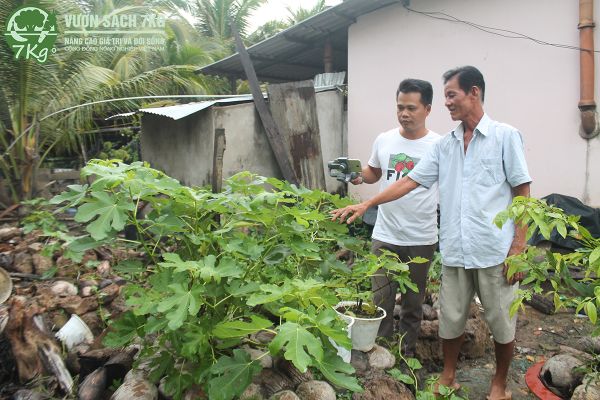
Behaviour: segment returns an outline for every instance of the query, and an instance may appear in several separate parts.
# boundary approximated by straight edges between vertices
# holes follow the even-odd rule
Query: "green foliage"
[[[35,196],[33,181],[35,171],[44,161],[48,155],[76,157],[93,138],[90,134],[97,131],[97,122],[115,113],[137,110],[144,103],[131,97],[188,94],[222,93],[223,82],[195,74],[196,69],[226,55],[223,45],[201,36],[174,6],[174,1],[152,1],[135,7],[124,1],[103,2],[84,0],[76,2],[51,0],[43,2],[42,7],[59,15],[72,14],[118,15],[123,14],[152,14],[164,16],[166,43],[163,50],[139,47],[129,51],[66,51],[63,35],[59,35],[56,45],[56,52],[49,52],[48,61],[42,65],[34,60],[16,60],[5,40],[0,41],[0,76],[12,78],[3,80],[3,89],[0,93],[0,172],[11,192],[12,202]],[[18,26],[29,30],[43,27],[44,20],[37,11],[25,11],[19,17]],[[10,0],[0,0],[0,20],[5,22],[21,3]],[[46,23],[56,16],[51,13]],[[117,97],[129,99],[116,101]]]
[[[209,37],[213,37],[223,41],[232,41],[233,37],[230,23],[234,22],[241,36],[245,36],[250,15],[258,8],[265,3],[265,0],[198,0],[195,4],[192,11],[200,20],[198,28],[205,35]]]
[[[424,387],[420,387],[421,385],[417,376],[416,371],[422,369],[423,367],[419,360],[415,358],[405,356],[399,349],[402,348],[402,341],[403,337],[400,337],[398,344],[398,350],[400,367],[391,369],[386,371],[390,376],[406,385],[415,387],[416,400],[464,400],[469,397],[463,397],[457,394],[457,390],[443,385],[438,384],[438,377],[432,377],[425,383]]]
[[[93,160],[82,171],[82,176],[94,182],[89,186],[75,186],[52,200],[67,207],[77,207],[76,220],[86,223],[87,236],[70,240],[70,246],[80,251],[91,246],[119,242],[144,251],[147,257],[146,266],[131,261],[115,266],[127,274],[133,282],[124,289],[129,311],[113,324],[104,342],[108,345],[120,347],[139,339],[143,342],[142,357],[149,360],[154,381],[165,377],[167,390],[178,399],[193,384],[200,384],[212,399],[232,399],[240,394],[260,368],[260,363],[251,361],[238,346],[244,342],[261,349],[267,354],[279,355],[290,361],[301,371],[311,368],[317,369],[334,384],[355,391],[361,390],[350,366],[339,358],[329,339],[350,348],[344,324],[332,308],[340,300],[338,293],[351,277],[353,284],[359,282],[359,273],[376,268],[376,258],[370,257],[366,243],[349,237],[347,225],[330,222],[329,211],[346,205],[349,201],[321,191],[313,191],[270,178],[241,173],[227,180],[224,193],[212,193],[207,189],[187,187],[140,162],[129,165],[114,161]],[[336,252],[343,249],[352,250],[356,255],[357,272],[352,273],[345,265],[335,259]],[[277,334],[269,346],[252,341],[252,334],[265,329]],[[127,224],[136,228],[139,241],[126,241],[120,238],[119,231]],[[407,278],[407,265],[396,265],[390,259],[383,264]],[[411,283],[403,281],[403,287],[411,287]],[[362,276],[362,281],[369,281],[368,276]]]
[[[288,14],[286,20],[272,20],[265,23],[248,36],[245,41],[249,45],[253,45],[269,38],[300,22],[317,14],[325,10],[327,7],[324,0],[318,0],[312,8],[306,8],[300,7],[296,8],[286,7],[287,12]]]
[[[233,357],[223,356],[211,367],[211,373],[214,375],[209,384],[209,398],[217,400],[226,400],[231,399],[240,394],[240,388],[245,389],[251,382],[253,376],[260,372],[261,368],[257,362],[250,360],[250,357],[242,350],[236,348],[233,352]]]
[[[529,247],[525,253],[513,256],[508,259],[509,266],[508,277],[518,272],[527,272],[527,277],[522,283],[529,286],[519,290],[517,299],[511,308],[512,315],[521,307],[524,300],[529,300],[534,293],[542,293],[541,283],[549,281],[553,289],[549,294],[553,297],[556,310],[569,306],[574,306],[577,312],[584,311],[595,328],[595,334],[600,334],[600,324],[597,316],[600,305],[600,238],[595,238],[582,226],[578,223],[579,217],[567,214],[559,208],[549,205],[545,201],[531,198],[516,197],[508,208],[496,217],[495,222],[500,228],[508,219],[515,220],[517,224],[528,224],[528,240],[537,228],[546,240],[555,229],[563,238],[569,236],[577,240],[582,246],[574,252],[565,254],[548,251],[544,252],[534,247]],[[584,271],[584,277],[576,281],[571,276],[570,268],[577,268]]]
[[[31,209],[25,217],[21,221],[24,233],[29,233],[35,230],[40,230],[44,236],[52,236],[59,232],[66,232],[67,228],[65,224],[59,221],[51,210],[49,202],[41,197],[34,199],[22,202],[23,205]]]
[[[381,273],[380,270],[384,269],[388,271],[388,276],[399,285],[398,289],[401,293],[405,293],[408,289],[418,293],[418,287],[410,280],[409,267],[408,263],[401,262],[396,254],[383,249],[381,256],[377,256],[373,254],[366,254],[354,261],[351,269],[339,260],[331,260],[328,266],[331,270],[334,282],[338,282],[336,290],[338,297],[344,300],[351,300],[356,301],[358,307],[368,314],[375,314],[377,310],[376,307],[365,307],[363,303],[369,302],[372,296],[370,288],[370,283],[371,277],[376,276]],[[410,260],[410,263],[423,263],[428,261],[425,258],[417,257]],[[353,240],[348,240],[344,244],[350,247],[356,244]]]

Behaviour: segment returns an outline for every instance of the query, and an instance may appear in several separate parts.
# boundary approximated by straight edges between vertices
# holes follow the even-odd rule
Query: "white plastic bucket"
[[[94,338],[93,334],[85,322],[76,315],[72,314],[70,320],[56,333],[56,337],[61,340],[68,350],[70,350],[77,345],[84,342],[92,342]]]
[[[368,352],[374,347],[377,334],[381,322],[386,316],[385,310],[380,307],[377,308],[382,311],[383,315],[376,318],[366,318],[352,317],[339,312],[337,309],[340,306],[349,307],[353,306],[357,303],[353,301],[342,301],[336,305],[336,311],[341,318],[349,322],[353,321],[350,331],[350,336],[352,340],[352,348],[359,351]]]

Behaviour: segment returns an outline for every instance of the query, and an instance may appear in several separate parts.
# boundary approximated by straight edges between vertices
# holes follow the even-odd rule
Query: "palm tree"
[[[4,39],[0,41],[0,74],[2,78],[0,94],[0,172],[9,188],[13,202],[33,196],[33,181],[36,170],[47,155],[59,149],[77,152],[84,139],[83,133],[93,128],[97,119],[106,115],[135,109],[139,107],[141,101],[133,99],[116,102],[110,99],[171,94],[204,94],[211,90],[212,82],[194,73],[198,66],[212,61],[211,50],[222,55],[222,48],[212,44],[205,49],[197,44],[205,44],[194,29],[184,20],[171,16],[166,28],[167,44],[162,52],[139,50],[114,54],[100,53],[67,52],[58,38],[56,53],[49,55],[47,63],[40,64],[33,60],[16,60]],[[47,0],[42,7],[54,10],[58,15],[93,10],[100,14],[104,13],[135,12],[135,7],[130,6],[114,9],[118,1],[88,0],[75,2]],[[20,5],[16,1],[0,0],[0,20],[7,21],[9,16]],[[100,102],[91,106],[80,106],[93,102]],[[157,7],[156,12],[168,12],[163,9]]]
[[[196,0],[195,6],[192,12],[199,20],[198,28],[203,35],[227,42],[231,42],[233,38],[230,23],[234,22],[241,36],[246,37],[248,25],[248,20],[252,12],[264,4],[267,0]]]
[[[316,4],[311,8],[301,8],[293,9],[290,7],[286,7],[289,14],[288,22],[291,26],[300,22],[323,11],[328,8],[325,3],[325,0],[318,0]]]
[[[247,37],[246,41],[248,45],[252,45],[264,40],[298,23],[306,19],[323,11],[328,8],[325,3],[325,0],[320,0],[311,8],[301,8],[293,9],[289,7],[286,8],[289,15],[285,21],[275,20],[269,21],[262,25]]]
[[[291,25],[289,22],[276,20],[272,20],[265,23],[258,28],[252,33],[248,35],[245,41],[248,46],[258,43],[290,27]]]

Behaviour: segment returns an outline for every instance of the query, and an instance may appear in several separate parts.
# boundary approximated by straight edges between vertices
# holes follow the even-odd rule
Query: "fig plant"
[[[226,400],[238,397],[261,369],[260,360],[253,360],[240,346],[245,345],[262,349],[265,354],[286,358],[301,372],[313,367],[335,385],[354,391],[362,390],[353,374],[354,369],[339,358],[329,339],[347,348],[351,346],[343,323],[333,309],[343,291],[350,269],[336,257],[336,252],[345,249],[354,252],[358,270],[371,269],[380,261],[369,256],[365,241],[349,236],[347,225],[329,221],[329,210],[347,205],[351,201],[320,191],[296,187],[280,180],[241,173],[227,180],[223,193],[213,193],[208,189],[188,187],[141,162],[129,165],[113,160],[92,160],[82,171],[82,177],[94,179],[90,185],[71,185],[68,191],[54,198],[52,203],[77,208],[75,220],[85,224],[88,235],[71,240],[70,245],[81,251],[95,246],[128,245],[144,252],[145,262],[131,261],[117,267],[132,280],[124,292],[130,309],[112,324],[104,342],[111,346],[123,346],[133,343],[142,343],[142,358],[150,362],[150,376],[155,382],[164,378],[166,391],[179,399],[190,386],[199,385],[210,399]],[[275,336],[270,343],[264,344],[254,339],[254,334],[266,330]],[[123,239],[121,231],[127,226],[135,228],[137,240]],[[410,287],[407,273],[402,270],[400,276],[406,286]]]
[[[340,262],[335,270],[333,279],[339,281],[335,291],[340,300],[354,301],[354,306],[339,311],[352,316],[369,318],[377,316],[378,309],[372,301],[371,278],[383,273],[382,269],[386,270],[390,279],[398,284],[398,290],[404,294],[408,289],[418,293],[418,287],[410,280],[409,263],[402,262],[396,254],[384,249],[379,257],[373,254],[363,254],[360,258],[354,259],[351,268]],[[411,258],[410,263],[423,263],[428,261],[421,257]]]

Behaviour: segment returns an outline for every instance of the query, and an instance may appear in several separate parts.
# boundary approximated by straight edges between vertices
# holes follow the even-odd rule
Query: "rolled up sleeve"
[[[515,187],[525,183],[531,182],[532,180],[529,174],[524,152],[524,146],[521,133],[516,129],[509,132],[504,136],[503,149],[503,165],[506,178],[511,187]]]
[[[436,182],[438,181],[439,175],[439,166],[440,146],[441,140],[434,145],[423,159],[419,161],[413,170],[407,176],[424,187],[429,188]]]

